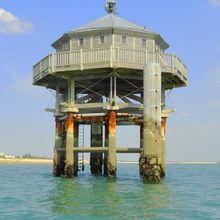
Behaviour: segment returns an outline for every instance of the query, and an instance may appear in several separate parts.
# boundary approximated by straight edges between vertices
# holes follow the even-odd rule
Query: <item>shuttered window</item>
[[[146,47],[146,39],[142,39],[142,46],[145,47]]]
[[[105,36],[100,36],[100,44],[105,44],[106,42]]]
[[[78,43],[79,46],[84,46],[84,38],[79,38]]]
[[[122,36],[122,44],[125,45],[127,44],[127,37],[126,36]]]

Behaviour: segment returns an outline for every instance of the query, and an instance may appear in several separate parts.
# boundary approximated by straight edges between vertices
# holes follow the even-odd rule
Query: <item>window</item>
[[[67,51],[65,50],[69,50],[69,42],[66,42],[62,44],[62,50]]]
[[[146,39],[142,39],[142,46],[145,47],[146,47]]]
[[[127,44],[127,37],[126,36],[122,36],[122,44],[125,45]]]
[[[106,44],[105,39],[106,41],[105,36],[100,36],[100,44],[105,44],[105,42]]]
[[[84,38],[79,38],[78,45],[80,46],[84,46]]]

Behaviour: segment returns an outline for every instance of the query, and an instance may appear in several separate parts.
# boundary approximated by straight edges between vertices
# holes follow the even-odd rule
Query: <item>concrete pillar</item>
[[[143,123],[141,123],[140,126],[140,147],[143,151]],[[139,166],[139,170],[141,177],[143,175],[142,166]]]
[[[74,129],[74,147],[79,147],[79,123],[77,122],[75,122]],[[78,158],[78,153],[76,152],[74,152],[74,175],[77,176],[78,172],[78,161],[79,163]]]
[[[143,75],[144,83],[144,108],[143,115],[144,113],[143,147],[143,152],[140,159],[140,163],[141,169],[143,173],[143,178],[144,182],[156,183],[160,181],[161,171],[161,68],[159,64],[155,63],[150,63],[145,65],[144,70],[144,77]]]
[[[67,113],[66,124],[66,157],[65,172],[65,176],[69,178],[73,177],[75,175],[74,162],[73,150],[74,142],[74,114],[72,113]]]
[[[61,174],[61,156],[59,151],[59,148],[63,147],[62,146],[62,123],[59,119],[59,117],[56,117],[55,120],[55,125],[56,129],[55,136],[55,145],[54,152],[53,169],[53,175],[56,176],[60,176]]]
[[[110,176],[116,176],[117,165],[116,152],[116,113],[115,111],[111,111],[110,113],[109,111],[109,116],[108,129],[109,133],[108,134],[108,152],[107,169],[107,175]]]
[[[161,121],[161,134],[162,138],[161,143],[161,177],[165,177],[166,173],[166,119],[164,116]]]
[[[161,134],[162,138],[161,145],[161,177],[165,177],[166,173],[166,123],[167,117],[162,117],[161,122]],[[162,83],[161,98],[161,111],[164,112],[166,108],[166,98],[165,91],[165,87]]]
[[[102,147],[103,145],[103,132],[102,123],[92,123],[91,126],[91,147]],[[92,174],[96,174],[101,175],[102,173],[103,157],[102,153],[91,153],[90,160],[90,169]]]
[[[106,121],[105,124],[105,147],[107,147],[110,145],[108,143],[109,129],[108,121]],[[108,171],[107,167],[108,155],[108,153],[104,153],[104,169],[103,167],[104,171],[104,175],[107,175],[108,174],[107,169]]]
[[[74,153],[73,149],[75,141],[74,143],[74,139],[75,138],[74,131],[74,112],[75,92],[75,82],[73,77],[70,77],[69,81],[68,79],[68,103],[70,104],[70,108],[67,108],[66,129],[66,153],[65,176],[68,178],[70,178],[74,176],[75,174],[75,169],[74,164],[75,166],[74,159]]]
[[[66,155],[64,151],[58,153],[60,153],[60,165],[61,175],[64,175],[65,173],[65,161]],[[61,141],[61,147],[64,148],[65,148],[66,144],[66,130],[65,123],[62,122],[62,126]]]

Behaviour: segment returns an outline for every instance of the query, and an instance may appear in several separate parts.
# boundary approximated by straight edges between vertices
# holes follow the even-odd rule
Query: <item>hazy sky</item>
[[[220,25],[220,0],[195,0],[191,1],[181,0],[118,0],[118,12],[120,16],[136,23],[144,25],[154,31],[159,32],[170,45],[169,53],[176,53],[184,62],[187,66],[189,71],[189,87],[173,90],[168,97],[168,106],[175,108],[176,112],[169,116],[167,132],[167,160],[201,161],[199,160],[212,161],[220,160]],[[0,152],[19,155],[27,153],[49,156],[53,155],[54,137],[54,117],[43,110],[53,104],[53,97],[47,89],[32,86],[32,66],[42,58],[52,51],[51,44],[65,32],[71,30],[92,20],[102,16],[106,13],[103,7],[105,0],[43,0],[22,0],[16,1],[0,0],[0,112]],[[138,146],[138,129],[129,129],[123,131],[119,127],[118,132],[118,145],[134,147]]]

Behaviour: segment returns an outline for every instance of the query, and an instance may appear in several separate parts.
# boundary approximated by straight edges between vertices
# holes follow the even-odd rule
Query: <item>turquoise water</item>
[[[167,176],[161,183],[156,185],[148,184],[143,184],[139,177],[137,165],[119,165],[117,179],[113,180],[102,177],[91,176],[88,171],[74,179],[54,178],[51,174],[52,167],[48,165],[0,165],[0,219],[60,219],[147,219],[220,219],[220,165],[168,165]]]

